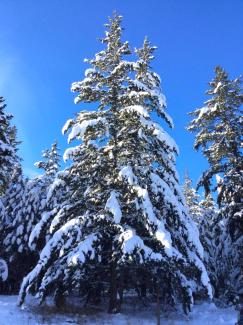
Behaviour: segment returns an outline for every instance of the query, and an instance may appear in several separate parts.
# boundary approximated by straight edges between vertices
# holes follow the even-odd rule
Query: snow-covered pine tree
[[[46,208],[46,201],[49,188],[52,183],[59,168],[60,155],[59,155],[56,141],[50,149],[44,150],[42,154],[44,161],[40,161],[34,164],[36,167],[44,170],[44,174],[38,176],[32,179],[27,180],[22,197],[22,201],[19,207],[12,213],[13,217],[11,221],[12,229],[9,233],[4,242],[6,246],[7,250],[11,250],[13,245],[16,245],[15,253],[21,253],[29,251],[28,243],[31,231],[40,219],[43,212]]]
[[[235,168],[233,168],[225,173],[223,177],[218,177],[217,185],[218,193],[219,212],[214,226],[215,230],[216,250],[216,272],[218,284],[217,291],[217,295],[225,302],[237,303],[242,297],[243,284],[242,279],[242,262],[243,256],[242,252],[243,242],[243,212],[242,208],[243,204],[242,200],[243,196],[243,173]]]
[[[48,235],[47,227],[52,216],[56,211],[58,206],[65,200],[66,188],[66,184],[63,179],[64,172],[57,172],[60,168],[60,158],[59,149],[56,142],[54,142],[51,148],[44,150],[42,155],[45,160],[34,163],[36,167],[44,170],[43,181],[44,188],[45,194],[45,203],[42,208],[41,212],[40,217],[35,224],[31,231],[28,241],[28,245],[31,250],[34,251],[36,250],[41,251],[45,244],[48,239],[49,233]]]
[[[5,214],[9,221],[9,225],[5,230],[6,235],[3,242],[10,266],[10,272],[12,268],[16,271],[16,262],[18,265],[17,281],[18,287],[24,275],[26,275],[36,261],[38,251],[33,249],[34,245],[30,251],[29,242],[30,235],[34,227],[40,220],[43,212],[47,209],[47,196],[48,190],[52,183],[59,166],[59,156],[56,143],[54,143],[51,149],[43,152],[44,161],[36,163],[36,167],[44,169],[44,174],[28,180],[23,180],[22,171],[18,171],[17,176],[18,180],[12,184],[14,185],[5,196],[6,204],[7,208]]]
[[[7,269],[7,265],[6,261],[2,258],[3,254],[3,248],[2,244],[3,236],[3,222],[2,222],[5,218],[5,209],[1,199],[0,200],[0,238],[0,264],[3,264],[1,265],[0,266],[0,293],[6,292],[5,291],[5,287],[3,279],[3,276],[5,281],[5,279],[4,275],[9,275],[6,273]]]
[[[242,210],[243,206],[242,195],[243,190],[242,173],[243,168],[242,163],[242,107],[243,99],[241,78],[230,80],[226,72],[220,67],[215,67],[216,76],[210,84],[211,88],[205,93],[212,96],[206,103],[204,107],[196,110],[190,114],[195,117],[191,122],[188,128],[189,131],[197,132],[195,143],[195,149],[201,149],[209,164],[209,169],[204,172],[199,185],[204,185],[207,194],[210,190],[210,186],[213,176],[220,174],[223,178],[217,186],[218,192],[218,200],[220,207],[218,218],[219,233],[218,243],[221,247],[217,259],[221,264],[218,268],[222,270],[222,278],[218,279],[222,286],[221,291],[227,291],[230,285],[233,296],[239,285],[240,270],[242,266],[240,266],[241,254],[243,242],[243,233]]]
[[[106,45],[105,49],[95,55],[95,59],[85,60],[92,65],[85,73],[85,77],[82,81],[73,83],[71,90],[78,93],[74,103],[90,103],[97,106],[97,110],[80,112],[74,119],[68,120],[63,129],[64,133],[71,129],[67,141],[81,140],[80,144],[65,151],[64,158],[73,160],[69,170],[70,201],[64,208],[57,211],[50,228],[51,237],[42,251],[37,265],[23,280],[18,303],[22,304],[28,291],[35,292],[42,302],[48,293],[57,289],[61,295],[64,291],[71,293],[78,289],[80,294],[88,299],[96,297],[96,302],[101,296],[101,291],[110,298],[108,312],[115,312],[121,303],[124,289],[135,289],[138,281],[152,290],[159,283],[162,296],[173,302],[180,300],[187,308],[193,302],[193,294],[203,289],[211,294],[209,280],[202,261],[203,250],[198,237],[198,232],[184,206],[184,199],[178,184],[178,178],[175,166],[176,144],[159,124],[151,117],[156,113],[171,125],[172,121],[166,112],[165,98],[161,92],[159,76],[150,69],[150,62],[153,58],[154,49],[146,39],[143,48],[136,51],[139,59],[135,62],[125,61],[123,57],[131,53],[127,42],[121,42],[121,16],[115,15],[106,26],[106,36],[100,41]],[[138,278],[141,272],[148,280]],[[118,303],[117,292],[120,298]]]
[[[17,154],[19,141],[18,143],[17,138],[17,130],[15,126],[11,124],[13,116],[5,112],[6,105],[4,101],[3,97],[0,97],[0,257],[7,259],[7,255],[3,243],[7,232],[6,232],[10,224],[9,214],[13,213],[12,212],[12,203],[13,205],[16,198],[18,201],[18,195],[15,194],[18,192],[18,181],[19,179],[17,175],[20,168],[20,159]],[[0,292],[6,292],[9,286],[5,281],[3,286],[1,284]],[[8,280],[11,279],[12,274],[10,273],[8,276]]]
[[[13,117],[12,115],[5,112],[6,105],[4,101],[3,97],[0,97],[0,196],[4,193],[11,179],[12,172],[15,165],[19,163],[19,158],[17,155],[17,147],[19,143],[16,139],[16,127],[11,125],[11,121]]]
[[[40,169],[43,169],[45,174],[45,178],[50,178],[51,181],[53,181],[53,179],[58,171],[60,167],[60,157],[59,150],[57,146],[57,142],[55,141],[52,145],[50,149],[47,149],[42,152],[42,156],[44,159],[44,161],[40,161],[35,163],[35,166]]]
[[[21,209],[22,201],[23,194],[25,189],[25,180],[23,174],[22,169],[20,164],[16,164],[13,169],[12,172],[11,182],[8,187],[6,191],[4,196],[2,198],[5,210],[5,216],[6,218],[4,224],[7,225],[11,225],[12,222],[14,218],[15,213],[20,209]]]
[[[213,286],[216,291],[218,287],[218,281],[215,255],[216,251],[215,234],[217,234],[217,230],[215,229],[217,221],[217,209],[215,203],[211,194],[209,193],[204,199],[200,201],[200,196],[192,186],[192,181],[186,172],[184,179],[185,179],[183,187],[182,185],[183,192],[190,215],[196,224],[198,228],[200,236],[199,237],[204,249],[204,263],[208,272],[210,280]],[[217,291],[215,294],[217,295]]]
[[[2,196],[2,200],[4,208],[4,214],[1,219],[0,233],[1,237],[1,257],[3,257],[8,265],[9,272],[8,273],[8,278],[5,282],[2,288],[2,293],[17,293],[19,289],[19,284],[21,280],[21,272],[16,266],[16,264],[12,264],[11,257],[13,253],[14,247],[10,245],[8,250],[4,243],[8,234],[12,232],[13,227],[12,223],[15,217],[17,211],[19,211],[22,209],[24,193],[25,193],[26,180],[24,178],[22,173],[22,169],[20,165],[16,165],[12,171],[11,181],[8,186],[6,190],[4,195]]]
[[[187,173],[186,173],[184,177],[184,181],[183,188],[182,186],[184,196],[186,201],[186,204],[189,210],[190,215],[195,223],[196,223],[198,227],[201,224],[202,220],[202,211],[201,207],[199,203],[200,196],[193,187],[192,185],[192,181]]]
[[[217,277],[218,271],[216,265],[217,265],[216,254],[216,245],[215,238],[217,238],[217,214],[218,210],[216,206],[215,202],[211,194],[208,194],[205,198],[199,202],[199,205],[201,213],[201,220],[198,226],[200,236],[200,240],[203,246],[204,250],[204,263],[208,272],[210,280],[215,290],[218,288],[218,275]],[[217,297],[218,295],[216,291],[215,291],[214,296]]]
[[[200,184],[206,186],[206,190],[208,190],[208,183],[213,176],[219,173],[224,173],[234,167],[238,167],[239,170],[242,166],[241,140],[242,136],[242,109],[241,109],[243,98],[240,78],[229,80],[227,73],[220,67],[216,67],[215,72],[216,76],[209,84],[211,89],[206,92],[207,95],[211,95],[211,98],[205,102],[205,106],[188,114],[195,117],[189,125],[188,130],[193,132],[197,132],[194,147],[197,150],[201,149],[204,155],[207,159],[211,167],[203,174]]]

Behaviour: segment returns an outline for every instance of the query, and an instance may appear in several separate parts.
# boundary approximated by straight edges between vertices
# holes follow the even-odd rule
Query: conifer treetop
[[[43,150],[42,155],[44,159],[44,161],[40,161],[35,163],[35,166],[40,169],[42,169],[44,170],[46,175],[49,176],[55,176],[55,175],[60,167],[60,155],[58,152],[59,150],[57,146],[57,142],[56,141],[52,144],[51,149],[49,149]]]

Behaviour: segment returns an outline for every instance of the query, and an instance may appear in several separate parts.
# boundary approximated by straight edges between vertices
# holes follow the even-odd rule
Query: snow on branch
[[[152,249],[146,246],[143,241],[140,237],[136,235],[135,230],[130,229],[126,229],[119,237],[119,241],[122,243],[121,247],[124,255],[128,254],[129,255],[133,254],[135,249],[138,249],[142,255],[146,259],[158,260],[162,260],[163,258],[161,254],[152,252]],[[126,256],[123,256],[123,260],[124,258]]]
[[[73,147],[66,149],[63,155],[63,158],[64,162],[65,162],[70,159],[73,159],[80,151],[80,150],[79,146],[75,146],[77,147]]]
[[[137,184],[137,178],[134,174],[131,166],[121,166],[121,169],[118,175],[120,180],[124,179],[129,183],[127,184],[131,185]]]
[[[86,258],[86,254],[87,256],[90,252],[90,258],[94,258],[95,254],[95,252],[93,246],[94,242],[98,239],[97,238],[96,234],[89,234],[85,239],[81,241],[75,249],[68,254],[67,261],[67,266],[81,264],[85,262]]]
[[[72,129],[68,137],[68,143],[69,143],[74,139],[79,138],[83,139],[85,133],[88,127],[92,127],[98,124],[98,123],[102,123],[105,124],[107,119],[99,117],[96,119],[92,119],[83,121],[79,124],[75,124]]]
[[[73,119],[68,119],[64,125],[62,129],[62,134],[64,135],[74,122],[73,123]]]
[[[146,117],[149,117],[148,111],[143,106],[139,105],[133,105],[125,107],[121,110],[127,112],[135,112],[139,115]]]
[[[138,196],[142,199],[142,209],[145,215],[148,219],[150,223],[158,227],[157,228],[155,235],[156,239],[161,242],[161,243],[164,247],[165,251],[168,256],[172,256],[172,245],[171,236],[169,232],[165,230],[164,224],[163,220],[159,220],[156,216],[153,210],[153,206],[149,197],[149,195],[147,189],[144,189],[137,185],[133,187],[137,192]]]
[[[140,119],[141,122],[144,127],[154,132],[151,133],[161,142],[167,145],[171,150],[177,152],[175,153],[179,154],[179,149],[177,145],[173,139],[169,136],[167,132],[165,132],[163,128],[157,123],[151,121],[141,116]]]
[[[52,238],[48,241],[43,249],[40,254],[39,262],[35,267],[24,279],[22,283],[19,295],[19,304],[22,304],[24,297],[29,290],[32,285],[37,279],[41,272],[43,272],[47,266],[52,255],[57,251],[61,251],[62,247],[65,242],[65,238],[69,233],[69,237],[74,230],[78,236],[80,233],[80,223],[79,219],[75,218],[69,221],[65,224],[58,230],[54,234]]]
[[[105,209],[111,213],[114,217],[115,224],[116,223],[120,223],[120,222],[122,215],[122,214],[119,202],[117,199],[117,198],[119,195],[116,191],[112,191],[109,198],[108,198],[107,202],[105,206]]]

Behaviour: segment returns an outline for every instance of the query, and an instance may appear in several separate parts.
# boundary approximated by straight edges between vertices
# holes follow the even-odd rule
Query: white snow
[[[218,104],[216,104],[212,106],[205,106],[199,109],[198,112],[199,113],[198,117],[194,120],[192,121],[196,122],[200,121],[200,120],[203,116],[208,114],[209,113],[215,112],[218,108]]]
[[[213,297],[212,289],[208,275],[204,265],[202,261],[198,258],[196,254],[192,252],[191,251],[189,257],[191,257],[196,266],[201,270],[201,280],[202,284],[206,287],[208,294],[209,298],[212,299]]]
[[[47,308],[34,305],[32,301],[20,308],[16,306],[17,296],[11,296],[0,296],[0,325],[6,325],[10,324],[15,325],[65,325],[69,324],[104,325],[126,325],[130,324],[151,325],[156,324],[156,313],[154,304],[145,309],[147,310],[142,311],[137,304],[129,304],[128,306],[124,306],[124,310],[122,313],[111,315],[100,311],[94,307],[93,312],[88,313],[81,309],[79,304],[79,313],[75,312],[71,313],[59,313],[49,304]],[[161,311],[161,325],[213,325],[217,324],[226,325],[234,325],[237,320],[237,313],[232,307],[223,309],[218,308],[212,303],[202,302],[204,303],[198,303],[192,308],[192,312],[187,316],[181,311]]]
[[[52,197],[54,192],[58,187],[62,186],[64,188],[66,184],[65,183],[61,178],[60,180],[57,176],[48,188],[47,197],[47,203]]]
[[[122,250],[124,254],[132,254],[135,248],[139,249],[140,251],[143,250],[145,257],[146,258],[150,258],[154,260],[161,260],[162,258],[161,254],[155,253],[153,253],[152,249],[146,246],[141,238],[142,237],[137,236],[134,230],[132,229],[126,229],[119,237],[119,241],[122,242]]]
[[[95,234],[90,234],[92,235],[88,235],[83,241],[78,244],[77,248],[73,251],[71,251],[67,259],[67,264],[70,265],[76,265],[79,263],[84,263],[86,258],[85,259],[85,254],[91,253],[91,258],[94,258],[94,253],[93,244],[97,237]]]
[[[29,286],[32,282],[43,270],[46,266],[47,265],[53,251],[58,251],[60,252],[64,243],[64,237],[65,237],[70,234],[72,230],[76,229],[77,232],[80,231],[80,220],[77,218],[75,218],[70,220],[54,233],[53,237],[48,241],[43,249],[40,254],[39,262],[38,263],[28,275],[23,279],[19,295],[19,299],[21,299],[26,289],[27,293],[29,289]]]
[[[214,94],[218,92],[219,88],[222,86],[222,82],[218,82],[213,92]]]
[[[96,72],[96,69],[94,68],[88,68],[86,69],[84,75],[85,73],[85,77],[87,77],[91,74]]]
[[[109,198],[108,199],[105,208],[108,211],[114,216],[114,219],[115,223],[120,223],[120,219],[121,221],[122,214],[119,202],[117,199],[118,195],[119,195],[116,191],[112,191]]]
[[[157,226],[157,230],[155,233],[156,238],[162,243],[168,256],[172,256],[173,253],[171,237],[169,232],[165,230],[164,224],[163,220],[159,220],[156,216],[153,210],[153,206],[149,197],[149,195],[147,189],[144,189],[137,185],[133,187],[137,192],[138,196],[142,199],[142,208],[143,212],[147,215],[149,221]]]
[[[128,67],[132,65],[133,65],[133,63],[128,61],[122,60],[124,61],[122,61],[115,67],[111,73],[111,75],[113,75],[117,73],[118,72],[122,71]]]
[[[123,178],[127,181],[129,185],[132,185],[137,184],[137,178],[134,174],[131,166],[122,166],[120,171],[119,174],[119,179],[122,180]]]
[[[75,124],[72,129],[68,137],[68,143],[69,143],[74,139],[78,138],[79,139],[83,139],[85,133],[87,128],[90,127],[94,126],[99,123],[101,122],[105,123],[106,121],[106,119],[99,117],[96,119],[85,120],[80,123]]]
[[[29,238],[28,245],[31,250],[34,250],[36,246],[35,244],[35,240],[37,240],[41,231],[43,227],[48,221],[57,211],[55,208],[52,211],[46,212],[43,213],[41,218],[40,220],[35,226],[30,234]]]
[[[168,133],[157,123],[155,123],[141,116],[140,119],[141,122],[144,127],[149,129],[153,131],[153,135],[160,141],[166,144],[170,149],[174,151],[178,154],[179,153],[179,149],[172,137],[170,137]]]
[[[72,119],[68,119],[64,125],[62,129],[62,134],[64,135],[67,131],[73,122],[73,120]]]
[[[77,147],[73,147],[66,149],[63,155],[63,159],[65,163],[68,159],[71,159],[78,153],[80,149],[79,150],[79,146],[75,146]]]
[[[148,117],[149,115],[147,109],[140,105],[131,105],[133,106],[128,106],[123,109],[123,111],[131,112],[135,112],[145,117]]]
[[[223,178],[218,174],[215,175],[217,176],[215,176],[217,184],[221,184],[223,182]]]
[[[5,260],[4,259],[0,259],[0,281],[4,281],[3,282],[7,280],[8,276],[8,266]]]

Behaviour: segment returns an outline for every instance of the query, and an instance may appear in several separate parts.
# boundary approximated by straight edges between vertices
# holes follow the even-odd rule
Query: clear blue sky
[[[74,113],[81,109],[83,105],[74,105],[73,100],[74,96],[70,91],[71,82],[83,79],[83,72],[88,66],[82,62],[84,58],[93,56],[101,47],[97,38],[103,36],[104,24],[115,9],[124,16],[123,24],[125,28],[124,39],[129,40],[131,47],[139,47],[142,43],[144,36],[148,36],[153,44],[158,46],[157,57],[153,67],[161,75],[163,90],[168,100],[168,111],[175,121],[175,129],[170,132],[180,147],[180,155],[176,161],[181,178],[186,168],[195,182],[207,164],[201,154],[193,151],[193,135],[188,134],[185,128],[189,120],[187,112],[202,106],[206,98],[204,94],[213,75],[213,66],[222,65],[233,78],[242,73],[243,63],[243,0],[94,0],[87,1],[77,0],[43,0],[39,1],[27,0],[0,0],[0,94],[6,98],[8,108],[15,116],[15,122],[19,131],[18,136],[23,142],[20,153],[24,160],[23,164],[26,175],[34,175],[35,171],[34,162],[40,159],[42,149],[48,148],[56,138],[63,152],[67,145],[66,136],[61,136],[61,129],[66,120],[73,117]]]

